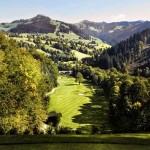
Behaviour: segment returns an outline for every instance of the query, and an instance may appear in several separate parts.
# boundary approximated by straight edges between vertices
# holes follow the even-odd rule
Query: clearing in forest
[[[107,109],[108,103],[105,98],[106,97],[95,95],[93,91],[94,91],[93,88],[89,82],[85,80],[81,85],[79,85],[75,82],[75,78],[66,76],[59,77],[59,86],[55,91],[54,93],[50,94],[50,101],[49,112],[55,111],[62,114],[61,120],[60,124],[63,126],[70,127],[75,129],[79,127],[80,126],[91,125],[95,125],[104,127],[108,123],[107,114]]]

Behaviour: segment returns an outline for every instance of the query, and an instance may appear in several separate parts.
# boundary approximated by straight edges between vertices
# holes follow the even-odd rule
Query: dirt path
[[[48,96],[52,94],[59,88],[60,88],[60,86],[55,88],[54,88],[49,92],[45,95]]]

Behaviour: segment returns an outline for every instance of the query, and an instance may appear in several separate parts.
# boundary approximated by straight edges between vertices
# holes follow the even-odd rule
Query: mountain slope
[[[55,33],[59,34],[60,32],[70,34],[68,33],[72,32],[84,39],[88,39],[91,37],[82,30],[75,25],[74,24],[70,24],[55,20],[53,20],[48,17],[41,15],[37,15],[37,16],[30,19],[22,20],[24,19],[14,21],[10,23],[1,23],[0,25],[0,29],[5,31],[9,31],[15,33]]]
[[[142,21],[126,22],[128,21],[118,22],[107,23],[105,22],[93,22],[85,20],[79,23],[75,24],[71,24],[56,20],[53,20],[46,16],[40,15],[36,15],[38,16],[29,19],[23,20],[24,19],[14,21],[10,23],[1,23],[0,25],[0,29],[6,31],[8,31],[16,33],[54,33],[58,35],[62,33],[68,34],[73,33],[80,37],[82,39],[90,39],[91,37],[98,38],[107,43],[111,45],[115,45],[123,40],[125,40],[129,37],[138,32],[140,32],[148,28],[150,28],[150,21]]]
[[[87,62],[91,65],[96,66],[94,67],[99,67],[103,69],[109,69],[114,67],[115,68],[120,71],[125,72],[129,71],[131,74],[140,75],[147,77],[149,77],[150,75],[150,33],[150,29],[146,29],[146,30],[137,33],[132,36],[126,40],[122,41],[114,46],[111,47],[104,51],[103,52],[102,54],[95,54],[94,59],[90,58],[93,60],[82,60]]]
[[[85,20],[76,25],[86,33],[95,37],[99,38],[104,41],[111,45],[114,45],[118,43],[123,40],[125,40],[129,37],[138,32],[140,32],[144,30],[145,29],[150,28],[150,22],[148,21],[144,21],[126,22],[114,22],[110,23],[102,22],[100,23],[92,22]]]
[[[14,21],[13,23],[17,23],[17,26],[14,28],[10,29],[10,32],[21,33],[53,33],[55,31],[56,27],[55,25],[51,24],[50,23],[51,19],[49,17],[41,16],[43,15],[39,15],[31,19],[27,20]]]

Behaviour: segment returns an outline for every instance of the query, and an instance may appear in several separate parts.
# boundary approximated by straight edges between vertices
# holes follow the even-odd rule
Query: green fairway
[[[76,84],[74,78],[70,77],[62,76],[64,77],[60,77],[58,81],[60,85],[53,94],[50,95],[50,101],[49,112],[54,111],[59,112],[57,113],[62,113],[62,115],[60,125],[70,127],[75,129],[79,127],[79,126],[90,125],[95,125],[100,127],[109,129],[108,118],[107,111],[108,103],[105,97],[97,95],[94,94],[94,87],[89,82],[85,80],[81,85]]]
[[[79,111],[80,107],[84,104],[90,103],[90,98],[88,97],[92,95],[92,92],[89,85],[84,84],[78,85],[79,84],[75,83],[75,79],[71,77],[67,77],[63,76],[64,77],[60,77],[58,81],[60,85],[52,95],[51,93],[50,100],[50,104],[49,111],[55,111],[61,113],[62,113],[61,124],[61,125],[74,128],[76,128],[81,124],[72,122],[72,117],[78,115],[82,113]]]

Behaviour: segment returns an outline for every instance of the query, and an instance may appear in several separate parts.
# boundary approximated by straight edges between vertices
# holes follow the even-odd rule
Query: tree
[[[27,49],[23,48],[18,48],[17,44],[14,40],[10,40],[5,37],[1,32],[0,35],[0,92],[0,132],[5,134],[12,133],[17,133],[22,134],[26,132],[31,133],[29,134],[34,134],[35,131],[40,132],[41,127],[43,123],[47,118],[47,113],[48,103],[46,99],[46,93],[52,90],[52,88],[56,86],[57,78],[56,76],[57,74],[56,72],[57,70],[52,62],[47,57],[46,59],[44,55],[40,56],[37,52],[37,55],[30,53]]]
[[[80,84],[83,80],[83,76],[79,71],[76,76],[76,82],[80,83],[79,84],[80,86]]]

